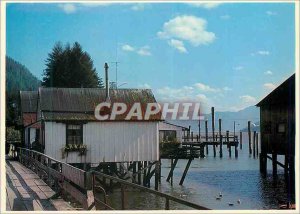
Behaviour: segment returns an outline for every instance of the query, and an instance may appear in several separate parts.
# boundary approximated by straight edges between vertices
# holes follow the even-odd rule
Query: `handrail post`
[[[85,175],[85,182],[84,180],[85,184],[84,185],[87,190],[89,190],[93,189],[93,178],[91,172],[86,172],[84,173]]]
[[[122,210],[123,210],[127,209],[125,207],[125,194],[124,185],[121,184],[121,196],[122,206]]]
[[[165,206],[165,210],[169,210],[170,209],[169,204],[169,200],[170,199],[166,198]]]

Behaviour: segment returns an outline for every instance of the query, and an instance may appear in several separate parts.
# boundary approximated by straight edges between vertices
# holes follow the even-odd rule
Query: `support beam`
[[[155,190],[158,190],[159,181],[159,177],[160,175],[159,170],[160,166],[158,165],[160,165],[160,161],[158,161],[157,163],[156,161],[155,168]]]
[[[249,154],[251,155],[252,154],[251,141],[251,129],[250,124],[251,126],[251,121],[248,121],[248,130],[249,144]]]
[[[180,181],[179,185],[182,185],[183,183],[189,168],[191,163],[193,159],[189,159],[184,171],[184,172]]]
[[[242,132],[240,132],[240,148],[242,151]]]
[[[277,178],[277,163],[278,165],[277,161],[278,163],[277,158],[277,154],[274,152],[272,155],[272,160],[273,174],[273,178]]]
[[[257,132],[256,135],[256,155],[258,158],[259,150],[259,146],[258,143],[259,145],[258,140],[259,138],[257,137],[259,137]]]
[[[206,119],[205,124],[205,137],[207,143],[208,141],[208,122]],[[208,144],[206,144],[206,153],[208,156]]]
[[[256,131],[254,131],[253,134],[253,158],[256,158]]]
[[[221,159],[223,156],[223,150],[222,152],[223,147],[222,149],[223,145],[221,144],[223,144],[222,139],[222,121],[223,120],[219,119],[219,138],[220,146],[219,150],[220,148],[219,153]]]
[[[215,142],[215,114],[214,107],[211,107],[212,121],[212,134],[213,136],[212,135],[213,142]],[[214,157],[216,157],[216,148],[215,143],[213,143],[213,149]]]
[[[175,159],[174,163],[172,158],[171,160],[171,168],[168,176],[166,180],[168,182],[169,182],[171,178],[171,185],[173,185],[173,172],[175,168],[178,161],[178,159]]]

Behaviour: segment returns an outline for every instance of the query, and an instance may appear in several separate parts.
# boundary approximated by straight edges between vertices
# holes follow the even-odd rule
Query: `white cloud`
[[[220,3],[202,3],[198,2],[196,3],[187,3],[191,6],[201,8],[208,9],[212,9],[217,7],[222,4]]]
[[[233,68],[234,70],[239,71],[244,69],[244,67],[242,66],[237,66]]]
[[[157,36],[162,39],[171,39],[173,38],[182,40],[190,42],[193,46],[207,45],[213,42],[214,41],[216,37],[214,33],[206,31],[206,27],[207,23],[205,19],[194,16],[186,15],[182,15],[184,16],[178,16],[164,23],[163,28],[163,30],[158,32]]]
[[[150,51],[150,47],[148,46],[144,46],[138,49],[140,50],[137,50],[137,54],[144,56],[151,56],[152,55]]]
[[[222,15],[219,17],[223,20],[227,20],[231,18],[230,15],[229,15],[225,14],[227,15]]]
[[[143,11],[145,8],[145,4],[141,3],[136,3],[138,4],[134,4],[131,8],[131,10],[136,11]]]
[[[75,5],[73,4],[65,3],[67,4],[59,4],[58,7],[62,9],[64,12],[68,14],[75,13],[77,9]]]
[[[69,14],[74,13],[81,9],[86,7],[87,8],[92,8],[99,7],[108,6],[114,3],[102,2],[98,2],[96,3],[66,3],[58,4],[58,7],[62,9],[65,13]]]
[[[122,47],[122,50],[125,51],[130,52],[134,52],[139,55],[144,56],[150,56],[152,55],[150,51],[150,47],[148,45],[141,47],[134,47],[128,44],[124,44]]]
[[[268,90],[272,90],[276,88],[276,87],[277,86],[272,83],[265,83],[263,86]]]
[[[185,47],[183,42],[179,40],[173,39],[172,39],[168,41],[168,44],[176,49],[180,52],[183,53],[187,53],[187,51]]]
[[[257,54],[262,55],[268,55],[271,53],[269,51],[263,50],[259,50],[257,53]]]
[[[273,72],[269,70],[263,73],[266,75],[273,75]]]
[[[266,13],[268,16],[272,16],[277,15],[277,12],[271,11],[266,11]]]
[[[226,86],[222,88],[224,89],[222,90],[227,91],[231,91],[233,89],[231,88],[230,88]]]
[[[151,89],[151,86],[149,84],[145,83],[143,84],[141,84],[137,87],[140,88],[147,89]]]
[[[108,6],[114,3],[106,2],[91,2],[89,3],[80,3],[82,6],[87,7],[99,7]]]
[[[205,92],[218,92],[221,90],[219,89],[210,87],[209,85],[206,85],[202,83],[197,83],[193,85],[199,90]]]
[[[126,44],[122,46],[122,50],[127,51],[135,51],[135,48],[127,44]]]
[[[256,102],[256,98],[252,96],[248,95],[243,95],[239,97],[242,101],[243,102],[249,104],[254,104]]]

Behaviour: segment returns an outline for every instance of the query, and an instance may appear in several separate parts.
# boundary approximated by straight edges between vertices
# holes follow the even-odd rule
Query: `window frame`
[[[66,126],[66,146],[70,145],[69,144],[68,137],[70,136],[68,131],[69,129],[70,131],[69,126],[75,125],[76,126],[80,126],[80,143],[78,144],[83,144],[83,124],[81,123],[67,123],[65,124]],[[72,143],[73,145],[76,143]]]

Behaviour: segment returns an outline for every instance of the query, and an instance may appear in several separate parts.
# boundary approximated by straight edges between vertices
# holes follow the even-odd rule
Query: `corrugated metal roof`
[[[294,104],[295,102],[295,74],[294,74],[291,76],[280,85],[276,88],[258,103],[256,106],[270,105],[281,104],[286,105],[290,103],[290,104]]]
[[[37,109],[37,101],[38,95],[37,91],[20,91],[21,107],[22,114],[23,113],[36,113]]]
[[[91,88],[39,88],[40,100],[40,108],[43,113],[44,120],[96,120],[94,116],[95,107],[100,103],[106,101],[106,96],[105,89]],[[124,120],[126,115],[129,111],[131,107],[135,103],[141,103],[142,114],[144,115],[148,103],[157,103],[152,92],[150,89],[110,89],[110,100],[112,104],[116,102],[125,103],[128,107],[126,112],[122,115],[118,115],[115,120]],[[161,120],[161,113],[151,116],[150,120]],[[131,120],[135,120],[134,118]]]

